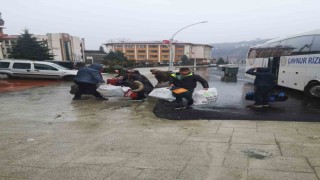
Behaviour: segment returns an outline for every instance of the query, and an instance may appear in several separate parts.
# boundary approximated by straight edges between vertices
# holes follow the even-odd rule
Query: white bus
[[[249,50],[246,61],[246,70],[253,67],[268,67],[272,69],[272,72],[276,78],[277,85],[303,91],[304,91],[307,96],[320,98],[320,29],[309,32],[290,36],[283,38],[274,39],[263,44],[252,47]],[[252,75],[246,75],[250,77]]]

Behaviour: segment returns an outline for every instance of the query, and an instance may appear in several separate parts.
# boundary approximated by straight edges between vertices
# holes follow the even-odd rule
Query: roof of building
[[[120,44],[163,44],[163,41],[118,41],[116,42],[109,42],[105,43],[105,45]],[[183,44],[198,45],[203,45],[213,47],[213,46],[206,44],[196,44],[188,42],[185,42],[173,41],[173,44]]]

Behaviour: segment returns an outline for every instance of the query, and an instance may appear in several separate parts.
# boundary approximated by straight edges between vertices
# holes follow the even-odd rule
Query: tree
[[[189,58],[185,55],[183,55],[181,59],[182,63],[182,65],[186,65],[190,63]]]
[[[216,64],[218,65],[221,64],[225,64],[224,60],[222,60],[224,59],[220,57],[217,62]]]
[[[127,57],[125,57],[124,53],[119,51],[113,52],[111,50],[111,52],[107,54],[104,58],[104,59],[103,63],[107,66],[109,67],[113,67],[115,65],[119,65],[125,67],[129,67],[133,66],[134,62],[127,59]]]
[[[118,61],[124,61],[128,59],[124,56],[124,53],[119,51],[113,52],[112,51],[106,55],[104,59],[104,60],[111,61],[109,60],[113,61],[115,60]]]
[[[43,41],[37,41],[35,37],[32,37],[32,34],[29,34],[28,30],[25,30],[24,33],[19,36],[17,40],[17,43],[13,46],[11,56],[10,54],[9,58],[18,59],[38,60],[53,60],[53,55],[49,53],[50,50],[45,46],[45,42]]]

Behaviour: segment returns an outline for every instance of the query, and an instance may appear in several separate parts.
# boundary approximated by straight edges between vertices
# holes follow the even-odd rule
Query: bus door
[[[280,61],[280,57],[270,57],[268,60],[268,69],[269,67],[272,71],[272,73],[276,79],[278,79],[279,69]]]

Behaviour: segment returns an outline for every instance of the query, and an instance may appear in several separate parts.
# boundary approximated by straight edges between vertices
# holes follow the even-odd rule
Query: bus
[[[277,85],[302,91],[309,97],[313,97],[320,98],[320,29],[308,32],[275,39],[259,45],[251,47],[248,52],[246,60],[246,70],[253,67],[267,67],[271,69],[274,76],[275,76]],[[253,76],[245,74],[247,76],[253,78]]]

